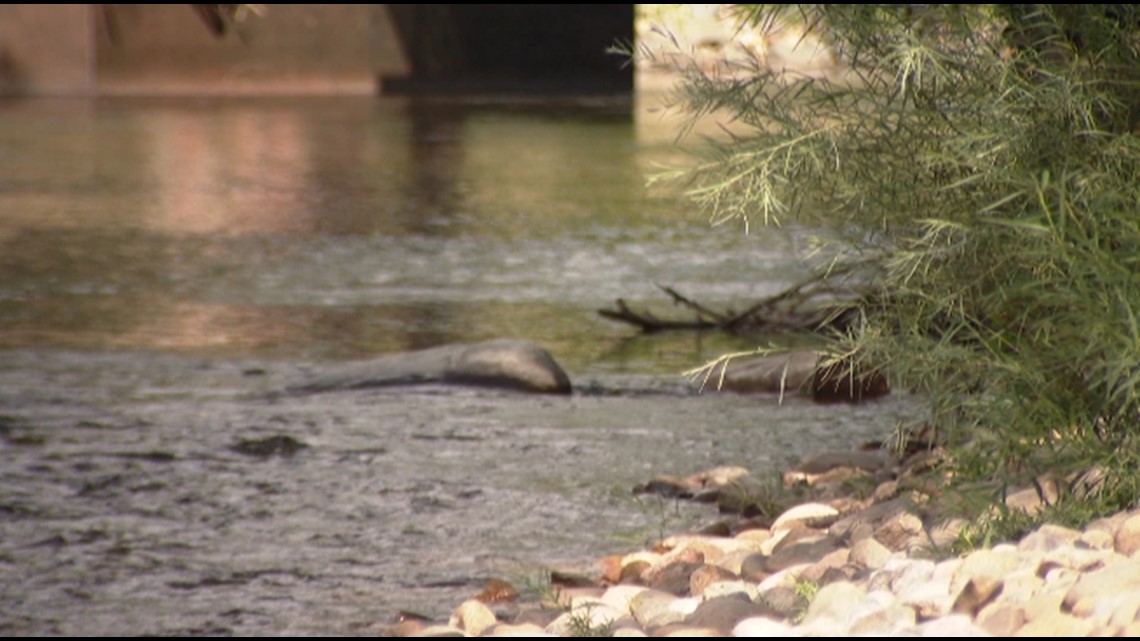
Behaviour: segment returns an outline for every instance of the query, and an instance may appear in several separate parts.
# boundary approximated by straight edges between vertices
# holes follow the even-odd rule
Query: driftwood
[[[615,309],[600,309],[596,312],[604,318],[636,326],[646,333],[671,330],[720,330],[735,334],[793,331],[819,331],[845,328],[851,317],[849,303],[869,293],[834,282],[842,273],[833,273],[807,280],[759,302],[740,312],[714,310],[683,295],[670,286],[657,285],[660,289],[670,296],[674,304],[692,310],[693,316],[687,319],[671,319],[661,318],[648,311],[639,311],[632,308],[622,299],[615,300]]]

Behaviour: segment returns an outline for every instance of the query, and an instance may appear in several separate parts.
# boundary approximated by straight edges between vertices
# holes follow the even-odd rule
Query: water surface
[[[676,194],[646,191],[645,179],[658,164],[680,160],[670,124],[624,101],[424,101],[356,99],[0,102],[0,569],[0,629],[9,634],[372,634],[400,608],[442,617],[490,576],[534,576],[540,563],[582,567],[603,553],[623,551],[712,517],[707,508],[633,497],[631,487],[655,474],[686,474],[724,463],[775,471],[810,450],[842,448],[883,434],[906,408],[899,398],[853,408],[754,397],[696,395],[677,372],[750,342],[691,332],[643,337],[594,313],[617,298],[680,315],[655,285],[664,283],[715,305],[741,307],[802,277],[785,237],[710,227]],[[529,338],[550,350],[583,392],[565,399],[432,387],[268,399],[263,392],[357,359],[396,351],[496,337]],[[283,436],[308,447],[263,457],[241,451],[240,443]]]

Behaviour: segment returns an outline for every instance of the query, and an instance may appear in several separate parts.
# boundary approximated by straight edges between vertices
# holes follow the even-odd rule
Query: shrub
[[[717,223],[735,219],[818,230],[819,243],[810,258],[821,269],[848,272],[876,293],[850,303],[861,320],[832,343],[837,354],[853,354],[863,366],[886,368],[896,389],[914,389],[928,401],[920,422],[934,427],[951,451],[947,471],[962,484],[983,480],[996,499],[1008,484],[1046,475],[1072,479],[1090,467],[1107,471],[1096,497],[1104,511],[1133,505],[1139,494],[1137,435],[1140,413],[1140,154],[1140,9],[1131,5],[740,5],[740,19],[756,28],[787,24],[820,36],[843,62],[847,72],[825,79],[775,71],[756,60],[714,70],[688,69],[678,104],[692,115],[730,114],[732,139],[710,145],[710,156],[689,173],[688,192]]]

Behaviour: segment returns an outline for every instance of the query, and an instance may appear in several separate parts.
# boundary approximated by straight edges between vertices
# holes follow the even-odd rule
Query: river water
[[[669,285],[711,304],[741,307],[802,277],[786,236],[711,227],[676,194],[647,191],[644,181],[659,165],[685,161],[674,143],[675,125],[640,104],[619,100],[498,101],[363,99],[0,101],[0,631],[7,635],[260,634],[373,634],[400,609],[442,617],[492,575],[524,583],[547,565],[584,569],[599,555],[632,550],[655,538],[714,518],[711,508],[633,496],[631,488],[656,474],[684,475],[718,465],[742,465],[759,474],[781,469],[808,452],[840,448],[883,435],[908,408],[899,397],[860,406],[820,406],[796,399],[696,394],[679,371],[752,343],[694,332],[645,336],[595,314],[618,298],[678,315],[654,284]],[[529,338],[550,350],[580,391],[565,399],[433,386],[270,399],[265,392],[359,359],[397,351],[496,337]],[[299,450],[249,451],[250,442],[303,444]]]

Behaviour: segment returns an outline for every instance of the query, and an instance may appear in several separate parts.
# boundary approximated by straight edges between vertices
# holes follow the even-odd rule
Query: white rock
[[[795,636],[793,628],[781,622],[764,617],[751,617],[738,622],[731,634],[736,637],[774,637]]]
[[[648,589],[644,586],[626,585],[618,585],[608,588],[600,599],[601,602],[618,611],[626,613],[630,613],[630,600],[640,593]]]
[[[819,528],[826,527],[835,522],[839,516],[839,512],[833,507],[818,503],[808,503],[793,507],[780,515],[771,526],[771,530],[774,532],[791,528],[794,524],[800,523],[809,527]]]

